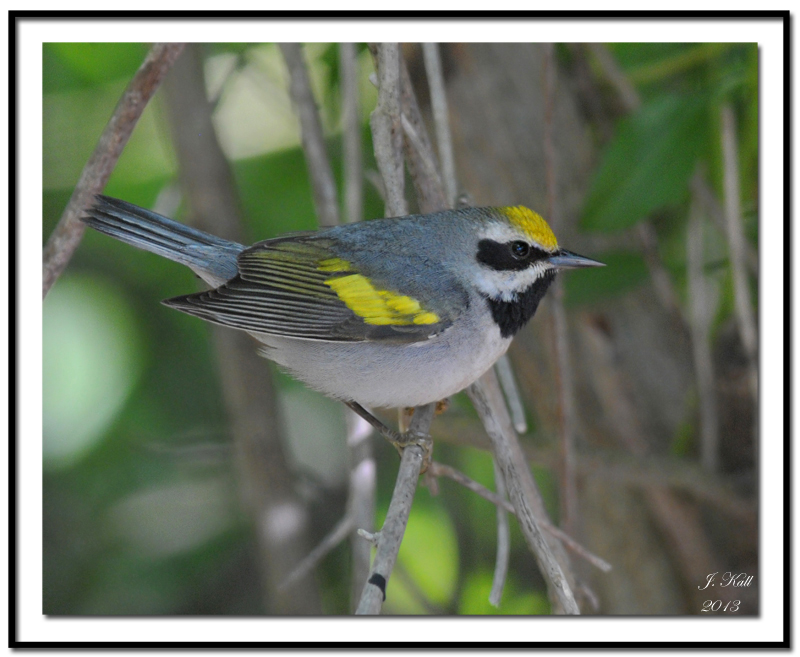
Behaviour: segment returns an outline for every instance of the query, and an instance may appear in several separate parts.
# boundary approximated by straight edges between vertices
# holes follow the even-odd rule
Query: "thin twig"
[[[627,112],[635,112],[641,105],[641,99],[633,84],[624,73],[615,60],[612,54],[606,45],[601,43],[591,43],[587,45],[599,64],[606,78],[616,90],[619,98]]]
[[[405,62],[401,60],[401,95],[400,99],[402,115],[409,127],[406,128],[405,151],[410,176],[413,182],[420,210],[424,213],[437,212],[451,207],[444,191],[441,178],[438,174],[438,166],[437,159],[428,135]],[[429,175],[432,168],[436,175]]]
[[[707,180],[706,176],[702,171],[698,171],[692,178],[690,186],[692,192],[701,204],[705,212],[722,234],[727,234],[725,210]],[[745,260],[748,272],[755,276],[758,276],[758,254],[756,248],[746,239],[743,246]]]
[[[510,420],[494,371],[490,369],[483,377],[471,385],[467,391],[491,439],[497,460],[502,469],[511,501],[514,506],[519,523],[527,543],[534,555],[547,584],[551,601],[556,612],[578,615],[580,611],[573,595],[571,586],[559,561],[567,565],[566,557],[561,550],[558,560],[543,534],[536,516],[545,517],[544,509]],[[534,510],[534,506],[538,507],[538,515]]]
[[[323,539],[296,567],[278,586],[278,592],[285,592],[297,581],[309,574],[322,560],[328,554],[350,535],[355,528],[355,523],[351,515],[345,514],[336,525]],[[362,543],[368,544],[361,538]]]
[[[375,512],[375,500],[377,469],[373,453],[372,428],[364,419],[351,412],[347,412],[347,443],[350,465],[350,469],[347,508],[347,513],[353,520],[354,527],[370,533],[374,532]],[[356,533],[351,535],[351,592],[352,606],[354,611],[363,586],[369,575],[371,554],[371,546]]]
[[[457,179],[444,80],[438,44],[424,43],[423,50],[427,77],[429,84],[439,158],[442,163],[442,173],[440,177],[433,164],[435,175],[431,176],[431,183],[417,185],[423,190],[444,184],[444,207],[452,208],[459,204]],[[527,423],[521,398],[507,353],[503,354],[495,364],[499,379],[510,408],[515,427],[520,433],[527,432]],[[424,164],[426,169],[430,168],[433,157],[426,152],[426,145],[404,113],[404,126],[407,135],[417,151],[419,160]],[[411,99],[408,100],[409,110],[413,109]],[[466,202],[458,207],[468,206],[472,203]],[[412,177],[416,177],[413,170]]]
[[[55,229],[48,240],[43,253],[43,299],[68,264],[83,235],[85,226],[80,220],[81,213],[94,201],[94,196],[102,192],[132,132],[145,108],[167,73],[183,49],[184,43],[168,44],[158,43],[153,45],[141,66],[122,95],[93,152],[83,171],[68,203]]]
[[[748,362],[748,376],[753,402],[757,406],[758,399],[757,326],[750,298],[750,291],[745,264],[747,243],[744,234],[740,195],[738,156],[735,115],[730,105],[726,104],[721,110],[722,136],[722,150],[724,166],[724,202],[726,234],[728,239],[730,261],[734,286],[734,294],[736,315],[740,336]],[[758,455],[757,443],[758,437],[758,416],[756,412],[754,426],[754,438],[755,454]]]
[[[516,511],[513,505],[504,497],[490,490],[481,484],[473,480],[463,473],[450,466],[434,461],[429,469],[429,473],[434,476],[440,476],[448,478],[463,486],[503,510],[516,516]],[[612,568],[610,564],[584,547],[567,534],[547,521],[540,519],[539,524],[547,533],[563,542],[565,546],[601,570],[608,573]]]
[[[647,219],[638,223],[635,228],[635,233],[643,254],[657,297],[663,308],[667,311],[685,326],[689,323],[669,274],[663,264],[658,249],[658,239],[655,229]]]
[[[547,523],[542,523],[542,527],[550,534],[561,541],[568,548],[574,552],[574,553],[604,572],[610,572],[612,568],[611,564],[589,551],[576,541],[569,535],[554,525]]]
[[[360,222],[363,217],[363,167],[357,57],[356,44],[343,42],[339,47],[341,81],[344,187],[344,217],[348,223]],[[372,433],[371,427],[363,418],[351,412],[347,416],[347,442],[350,466],[347,512],[353,519],[355,527],[370,533],[374,532],[376,476],[377,470],[373,454]],[[370,569],[371,545],[355,532],[351,537],[351,601],[354,610]]]
[[[361,615],[374,615],[379,613],[386,596],[386,588],[401,544],[424,459],[431,446],[429,432],[435,409],[434,403],[416,409],[407,434],[419,436],[420,444],[410,444],[403,449],[395,487],[384,524],[380,532],[370,575],[364,585],[356,614]],[[404,175],[402,145],[403,141],[400,114],[400,59],[399,43],[386,44],[371,44],[370,49],[375,61],[379,83],[378,103],[370,118],[376,160],[382,175],[386,196],[386,216],[402,216],[408,213],[404,192]]]
[[[510,552],[510,529],[507,510],[498,504],[496,511],[497,519],[497,552],[492,587],[489,598],[489,603],[496,607],[500,605],[502,594],[508,571]],[[506,500],[506,488],[501,469],[496,460],[493,460],[494,477],[497,494],[500,499]]]
[[[442,167],[442,177],[449,207],[454,207],[458,192],[451,133],[450,129],[448,107],[439,47],[437,43],[423,43],[422,48],[431,97],[431,102],[439,157]]]
[[[445,477],[455,482],[480,496],[508,513],[515,514],[516,512],[513,504],[504,497],[484,486],[453,467],[433,460],[427,473],[435,477]]]
[[[590,475],[621,484],[638,488],[658,487],[669,488],[709,505],[742,523],[751,523],[755,521],[757,508],[753,501],[742,497],[726,478],[708,473],[698,464],[685,458],[655,455],[639,456],[613,449],[577,451],[577,465],[580,476]],[[448,422],[439,425],[435,434],[436,440],[459,446],[469,446],[478,449],[491,450],[491,443],[483,430],[477,428],[472,420],[450,416]],[[551,470],[557,469],[559,457],[556,449],[533,446],[530,441],[526,441],[523,448],[526,461]],[[548,442],[549,436],[534,436],[536,442]]]
[[[711,297],[712,291],[704,273],[704,235],[703,218],[697,202],[693,198],[689,212],[689,222],[687,232],[687,273],[690,301],[690,325],[694,363],[700,408],[701,426],[701,460],[706,470],[716,472],[719,468],[719,436],[717,407],[714,386],[714,376],[709,329],[717,301]]]
[[[361,221],[363,217],[363,173],[360,107],[358,89],[358,71],[355,43],[340,43],[339,48],[341,83],[344,185],[345,193],[344,214],[346,222],[353,223]]]
[[[362,596],[356,611],[356,615],[374,615],[380,613],[381,606],[386,597],[386,590],[400,547],[407,523],[426,449],[418,444],[412,444],[404,448],[394,490],[384,524],[381,530],[370,576],[363,588]],[[429,441],[430,426],[435,412],[435,404],[430,404],[416,408],[408,433],[417,437],[422,441]]]
[[[560,544],[549,547],[541,535],[532,509],[536,508],[540,517],[545,515],[544,508],[532,477],[527,469],[520,467],[525,461],[510,419],[496,376],[493,369],[467,390],[492,440],[507,485],[525,536],[547,582],[553,606],[557,613],[580,613],[563,570],[553,555],[553,550],[558,551],[561,562],[566,566],[569,562]],[[425,160],[435,160],[405,65],[401,63],[402,101],[402,112],[412,125],[419,141],[406,140],[409,170],[422,212],[434,212],[448,207],[441,181],[425,175]]]
[[[370,49],[375,59],[379,82],[379,88],[377,104],[370,117],[376,161],[383,179],[386,196],[386,216],[404,216],[408,214],[404,190],[404,174],[402,154],[403,133],[401,124],[400,87],[400,70],[401,62],[399,44],[394,43],[371,44]]]
[[[502,389],[508,404],[515,430],[522,435],[528,432],[528,426],[525,411],[521,396],[511,364],[510,359],[507,353],[501,356],[495,364],[495,369]]]
[[[312,184],[312,190],[320,226],[334,226],[339,224],[339,210],[334,177],[331,169],[318,110],[314,99],[306,66],[303,56],[301,45],[296,43],[281,43],[279,45],[290,74],[290,95],[295,106],[300,122],[303,148]]]
[[[439,174],[436,162],[431,151],[427,149],[420,135],[417,130],[405,114],[401,114],[401,122],[407,141],[412,145],[412,152],[417,155],[417,160],[422,166],[422,171],[411,175],[431,181],[431,184],[436,186],[441,187],[442,183]]]
[[[575,429],[576,425],[574,395],[568,338],[568,329],[563,300],[563,283],[559,278],[555,283],[550,301],[555,360],[554,368],[561,461],[560,465],[561,481],[561,521],[568,531],[574,533],[578,522],[578,503],[575,461]],[[554,119],[556,88],[556,70],[553,44],[546,44],[544,60],[544,164],[546,173],[547,209],[549,219],[557,233],[561,223],[560,208],[557,197],[557,169],[554,139]]]

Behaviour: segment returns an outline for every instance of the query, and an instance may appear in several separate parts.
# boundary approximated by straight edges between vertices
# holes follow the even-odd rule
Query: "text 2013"
[[[716,601],[706,600],[703,604],[702,612],[714,612],[718,611],[729,612],[734,612],[739,611],[740,601],[738,600],[729,601],[722,606],[723,604],[721,600],[714,600]]]

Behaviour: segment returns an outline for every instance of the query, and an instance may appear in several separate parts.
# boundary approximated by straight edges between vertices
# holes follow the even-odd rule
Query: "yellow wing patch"
[[[441,319],[434,313],[425,311],[417,300],[410,297],[375,288],[368,278],[360,274],[351,274],[344,276],[329,278],[323,282],[332,289],[351,311],[363,319],[365,323],[373,325],[421,325],[438,323]],[[337,258],[320,262],[318,269],[331,272],[351,270],[349,263]]]
[[[557,239],[547,223],[540,215],[523,206],[508,207],[500,208],[501,212],[506,215],[512,224],[520,230],[529,238],[548,250],[555,250],[557,247]]]
[[[323,272],[330,272],[349,271],[351,267],[349,262],[340,258],[329,258],[319,262],[317,269]]]

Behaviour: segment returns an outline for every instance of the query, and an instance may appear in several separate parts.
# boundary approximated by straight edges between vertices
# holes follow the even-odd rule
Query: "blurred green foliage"
[[[692,96],[664,95],[647,103],[636,113],[620,122],[614,138],[607,148],[596,173],[585,204],[582,226],[587,230],[615,231],[628,228],[654,211],[683,201],[688,193],[688,183],[709,132],[703,121],[707,112],[707,104],[704,99]]]
[[[158,305],[159,300],[197,289],[191,271],[90,231],[45,303],[44,386],[44,614],[263,614],[255,543],[239,505],[227,427],[207,325]],[[757,50],[754,44],[615,44],[612,50],[643,96],[642,110],[621,119],[603,154],[587,198],[582,225],[587,231],[619,232],[650,216],[661,238],[662,258],[680,286],[685,265],[685,218],[689,178],[701,161],[717,189],[721,180],[718,115],[721,102],[732,102],[739,116],[740,170],[750,238],[757,240]],[[499,610],[488,604],[496,546],[494,506],[447,481],[438,497],[419,491],[400,557],[401,575],[391,581],[388,611],[395,613],[534,614],[550,612],[544,587],[513,521],[511,571]],[[141,44],[57,43],[44,45],[43,235],[49,237],[119,96],[148,50]],[[248,238],[253,241],[316,226],[311,191],[295,125],[286,124],[258,137],[262,152],[244,157],[229,154],[245,217]],[[158,208],[178,181],[168,129],[159,94],[144,113],[105,192],[143,206]],[[276,48],[259,44],[212,44],[207,49],[208,60],[233,61],[217,99],[220,118],[228,103],[256,103],[251,111],[272,122],[257,104],[260,94],[286,95],[285,84],[271,75],[282,66]],[[341,412],[336,404],[301,404],[316,427],[330,427],[322,471],[309,472],[297,456],[314,497],[334,505],[320,525],[318,540],[343,511]],[[618,250],[596,256],[609,266],[590,277],[566,277],[566,301],[573,306],[597,303],[626,293],[649,277],[639,253]],[[308,50],[312,76],[329,135],[329,151],[337,180],[341,181],[338,93],[338,52],[334,45],[317,44]],[[318,572],[326,613],[348,613],[347,548],[342,546],[326,558]],[[491,487],[494,474],[490,457],[484,451],[437,447],[437,451],[473,478]],[[365,166],[374,169],[367,117],[374,104],[368,53],[360,47]],[[379,508],[385,508],[393,487],[396,453],[379,442]],[[287,423],[297,419],[296,382],[275,372]],[[551,472],[535,472],[553,515],[558,506]],[[375,189],[366,185],[365,217],[381,216],[384,208]],[[90,423],[64,419],[64,410],[96,413]],[[730,280],[725,278],[722,312],[731,313]],[[247,140],[246,126],[238,125],[231,139]]]
[[[650,218],[657,232],[660,256],[681,291],[685,290],[686,250],[685,229],[690,193],[690,181],[695,171],[705,174],[718,198],[722,198],[723,166],[720,143],[720,112],[723,104],[731,104],[738,118],[739,177],[746,232],[756,248],[757,241],[758,91],[758,44],[619,43],[609,46],[621,69],[635,85],[642,103],[639,109],[619,119],[610,142],[601,146],[601,156],[586,197],[580,227],[591,232],[617,233]],[[581,279],[580,290],[570,278],[566,280],[569,304],[594,303],[646,280],[649,274],[640,257],[628,253],[596,254],[596,258],[613,266],[595,273],[590,281]],[[729,311],[732,307],[732,287],[729,276],[722,285],[722,306]],[[710,243],[723,241],[719,231],[706,234]],[[717,327],[729,313],[717,317]]]

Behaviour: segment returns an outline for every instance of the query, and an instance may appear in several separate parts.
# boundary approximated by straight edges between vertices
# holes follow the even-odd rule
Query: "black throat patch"
[[[512,301],[495,300],[489,297],[485,297],[491,311],[493,319],[499,326],[502,338],[512,337],[532,318],[536,311],[540,302],[554,279],[556,270],[549,270],[522,293],[518,294],[516,300]]]

